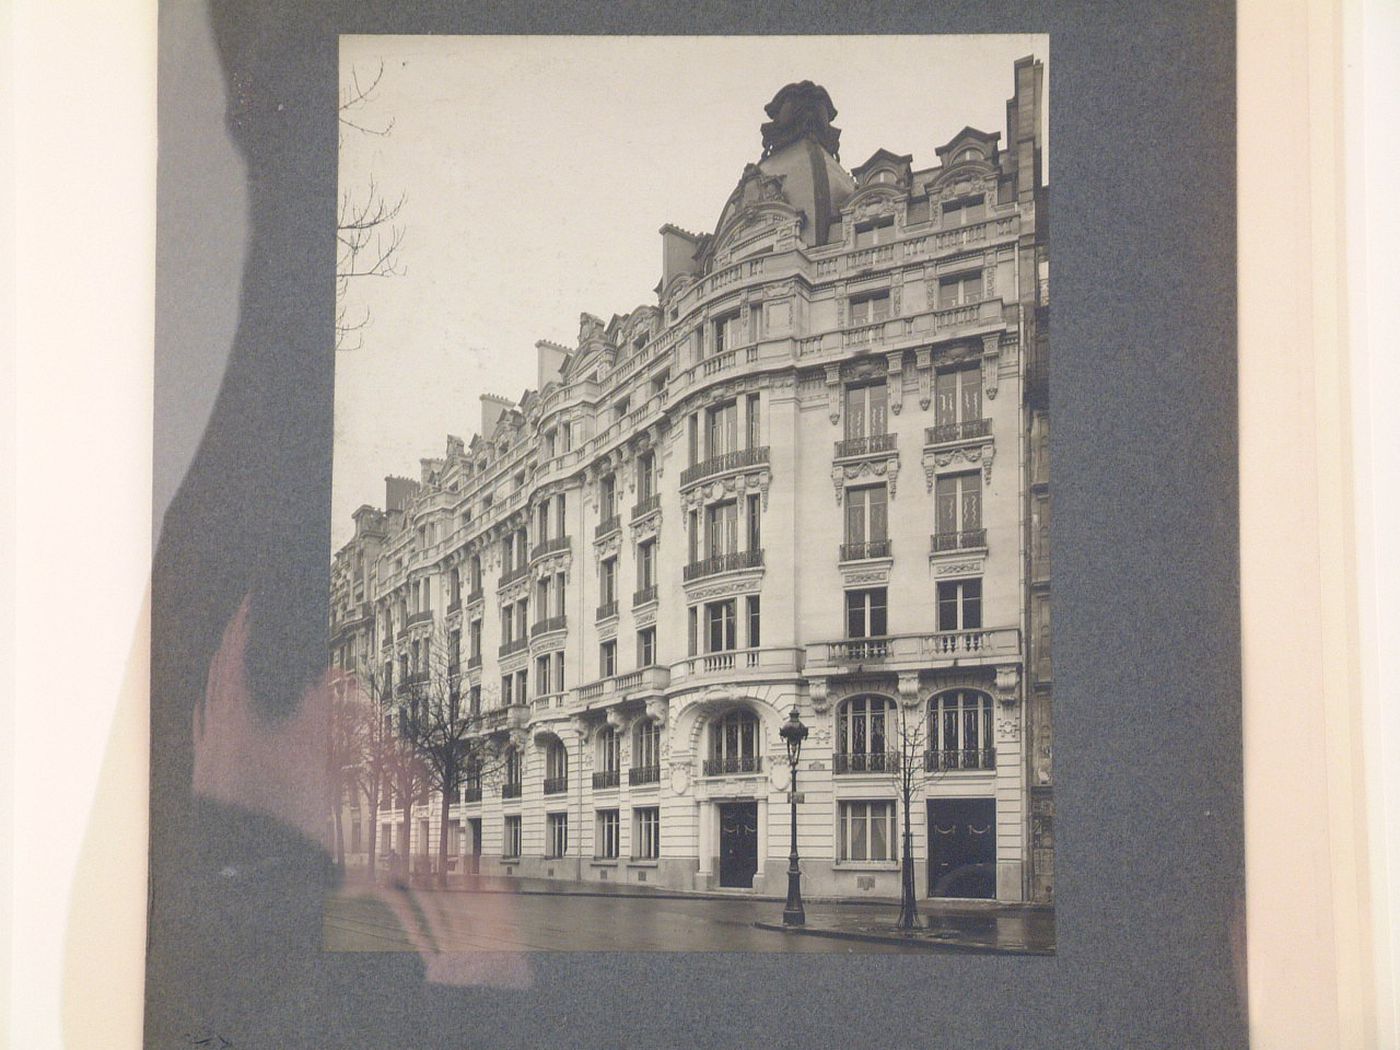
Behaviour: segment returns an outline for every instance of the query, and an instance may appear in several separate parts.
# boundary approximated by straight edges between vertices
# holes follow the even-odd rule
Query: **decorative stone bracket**
[[[1000,362],[1000,332],[993,332],[982,335],[983,345],[982,370],[984,391],[988,399],[995,399],[998,391],[998,374]]]
[[[927,410],[932,400],[933,373],[931,348],[925,347],[917,350],[915,359],[919,385],[919,401],[921,410]]]
[[[836,425],[840,422],[841,414],[841,371],[839,362],[825,365],[825,378],[828,394],[829,417],[832,424]]]
[[[646,701],[646,716],[654,721],[659,725],[663,727],[667,724],[668,708],[667,701],[663,698],[654,698]]]
[[[890,411],[895,415],[899,415],[902,408],[903,386],[903,368],[904,350],[890,352],[887,356],[888,363],[887,382],[887,395]]]

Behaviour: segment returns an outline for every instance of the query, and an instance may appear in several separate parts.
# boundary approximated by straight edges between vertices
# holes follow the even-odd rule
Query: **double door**
[[[994,899],[996,895],[996,823],[995,800],[990,798],[949,798],[928,800],[929,895],[933,897]]]
[[[719,804],[720,887],[751,888],[757,869],[758,847],[758,829],[757,802],[750,801]]]

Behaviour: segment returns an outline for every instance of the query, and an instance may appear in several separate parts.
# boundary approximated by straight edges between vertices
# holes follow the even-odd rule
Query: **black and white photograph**
[[[342,36],[340,44],[334,436],[328,625],[333,799],[320,821],[339,884],[325,900],[324,948],[331,951],[507,952],[562,951],[1053,953],[1055,884],[1050,515],[1048,36],[652,37]]]

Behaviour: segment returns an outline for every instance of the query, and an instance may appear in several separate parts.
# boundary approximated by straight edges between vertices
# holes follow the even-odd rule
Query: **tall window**
[[[619,771],[620,747],[620,738],[617,732],[610,726],[606,726],[600,733],[598,739],[598,770],[606,774],[615,774]]]
[[[855,230],[855,248],[862,248],[887,243],[893,239],[894,233],[894,220],[892,216],[888,216],[869,222],[856,224]]]
[[[732,401],[724,404],[710,407],[706,412],[706,456],[711,457],[738,450],[738,415],[736,403]]]
[[[502,855],[507,858],[519,858],[521,854],[522,832],[522,819],[520,815],[511,815],[504,818],[503,840]]]
[[[600,565],[600,602],[605,605],[616,601],[616,591],[617,561],[615,557],[611,557],[602,561]]]
[[[951,549],[983,545],[982,520],[982,477],[980,472],[939,476],[935,484],[935,521],[938,549]]]
[[[705,773],[712,775],[729,773],[758,771],[760,767],[759,736],[759,723],[756,715],[748,710],[734,710],[712,725],[710,735],[710,759]]]
[[[568,765],[568,755],[564,744],[556,739],[549,743],[546,752],[544,790],[545,794],[562,793],[567,789]]]
[[[884,557],[888,555],[887,486],[882,484],[849,489],[846,494],[846,549],[842,552],[845,559]]]
[[[603,859],[617,859],[620,851],[620,814],[617,808],[597,811],[597,836],[598,858]]]
[[[522,704],[526,702],[528,697],[527,684],[528,670],[523,668],[516,672],[516,686],[515,691],[517,702]]]
[[[568,822],[566,813],[549,813],[547,817],[547,857],[552,859],[566,857],[568,849]]]
[[[732,650],[737,647],[736,632],[736,604],[734,599],[728,599],[704,604],[704,626],[706,645],[705,651],[712,653]]]
[[[886,433],[888,420],[887,412],[888,388],[884,382],[847,387],[845,395],[845,435],[848,439],[882,435]]]
[[[640,807],[634,810],[635,829],[634,833],[635,855],[636,859],[658,859],[660,854],[659,819],[659,807]]]
[[[656,629],[653,625],[638,631],[637,637],[638,643],[638,651],[637,655],[638,667],[649,667],[655,664],[657,656],[656,649]]]
[[[523,780],[523,760],[521,751],[517,748],[511,748],[506,755],[502,794],[503,798],[520,797]]]
[[[983,626],[982,607],[982,582],[979,578],[951,581],[940,581],[937,587],[938,631],[980,630]]]
[[[760,595],[755,594],[746,596],[746,643],[748,647],[755,648],[761,645]]]
[[[639,589],[646,589],[655,585],[656,540],[649,540],[639,544],[637,550],[637,580]]]
[[[967,368],[938,371],[935,382],[935,425],[943,427],[959,423],[969,423],[981,420],[983,415],[982,388],[982,375],[980,367],[975,366]]]
[[[976,272],[942,278],[939,285],[939,307],[945,308],[976,303],[981,300],[983,283],[981,270]]]
[[[472,685],[469,691],[469,712],[472,717],[480,716],[481,712],[481,685]]]
[[[745,510],[746,533],[747,551],[756,551],[762,548],[761,535],[761,511],[760,496],[756,494],[751,494],[746,497]]]
[[[760,394],[754,393],[747,395],[746,406],[746,412],[747,448],[753,449],[761,446]]]
[[[982,221],[986,218],[985,200],[981,195],[957,201],[944,204],[942,208],[942,223],[943,227],[961,226]]]
[[[708,506],[705,510],[706,520],[707,556],[715,557],[738,552],[738,501],[730,500]]]
[[[616,639],[611,639],[600,644],[600,675],[605,678],[614,676],[617,672],[616,647]]]
[[[846,613],[847,637],[851,639],[882,638],[888,634],[887,615],[887,593],[885,587],[846,591]]]
[[[480,661],[482,654],[482,622],[480,618],[471,620],[469,627],[469,657],[475,661]]]
[[[554,653],[554,669],[553,680],[556,691],[562,692],[566,689],[565,676],[564,650],[559,650]]]
[[[646,770],[659,769],[660,757],[661,727],[649,719],[640,723],[634,732],[633,751],[633,768]]]
[[[892,800],[844,801],[839,804],[839,859],[845,861],[886,861],[895,859],[896,823],[896,806]]]
[[[600,482],[600,509],[599,513],[600,521],[607,521],[616,515],[616,481],[615,476],[610,474],[603,477]]]
[[[563,492],[554,497],[555,538],[561,538],[566,535],[566,496]],[[565,433],[569,433],[566,427]]]
[[[513,700],[512,694],[514,677],[510,674],[502,675],[501,684],[501,698],[502,706],[508,706],[512,704]]]
[[[838,712],[835,772],[884,772],[892,769],[896,756],[892,751],[889,735],[895,728],[894,701],[881,697],[857,697],[843,702]]]
[[[742,313],[736,312],[714,321],[714,349],[716,353],[742,345],[746,340]]]
[[[638,457],[636,466],[638,502],[644,501],[653,495],[655,491],[655,453],[647,453]]]
[[[928,734],[930,751],[928,767],[930,771],[994,769],[994,747],[991,696],[971,690],[957,690],[939,694],[930,701]]]
[[[890,295],[888,291],[851,298],[850,303],[850,321],[852,325],[872,324],[889,319],[890,313]]]
[[[536,695],[540,697],[548,695],[551,690],[551,658],[549,653],[536,658]]]
[[[541,543],[549,538],[549,500],[541,500],[536,509],[536,536],[537,542]]]
[[[473,593],[481,591],[482,587],[481,559],[479,554],[473,554],[469,562],[469,575],[470,589]]]

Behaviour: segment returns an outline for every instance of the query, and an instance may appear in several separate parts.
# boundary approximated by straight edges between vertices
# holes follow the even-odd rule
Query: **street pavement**
[[[911,953],[947,945],[959,950],[1044,951],[1054,948],[1053,916],[1046,910],[978,906],[920,907],[930,931],[917,945],[873,938],[892,927],[898,911],[897,904],[810,903],[805,907],[809,931],[832,930],[863,939],[836,939],[755,927],[755,923],[781,923],[782,902],[744,897],[724,898],[621,894],[589,891],[536,880],[518,880],[512,891],[406,890],[349,886],[326,898],[323,947],[331,951],[414,951],[422,953],[455,953],[557,951],[617,951]]]

